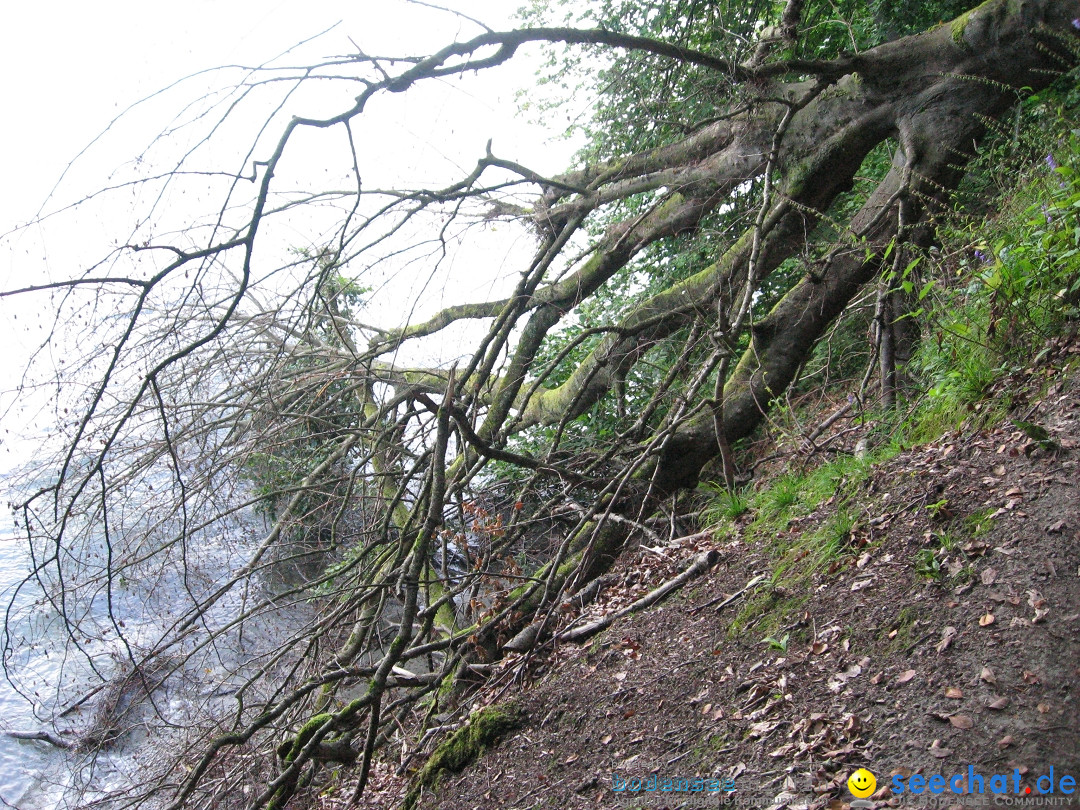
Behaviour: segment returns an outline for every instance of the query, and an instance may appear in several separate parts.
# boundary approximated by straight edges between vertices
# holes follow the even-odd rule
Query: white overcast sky
[[[0,102],[4,124],[0,129],[0,234],[32,217],[69,160],[131,103],[184,76],[222,64],[260,64],[301,40],[337,24],[337,28],[306,53],[334,54],[349,51],[349,37],[371,53],[427,53],[454,39],[474,36],[480,29],[450,15],[399,0],[279,0],[272,2],[245,0],[191,0],[167,3],[125,0],[61,1],[45,3],[7,2],[0,4]],[[498,29],[510,26],[517,0],[441,0],[440,5],[455,8]],[[506,95],[487,101],[493,115],[510,116],[514,105],[511,88],[527,83],[532,70],[525,59],[506,72]],[[490,121],[478,121],[476,137],[492,128]],[[568,149],[554,149],[563,161]],[[443,139],[442,134],[431,142],[436,148]],[[133,140],[132,151],[142,147]],[[62,187],[59,199],[67,201]]]
[[[221,65],[263,63],[303,40],[337,26],[297,55],[296,61],[352,52],[351,40],[370,54],[426,54],[452,41],[476,35],[481,29],[457,17],[400,0],[194,0],[167,2],[123,0],[28,2],[4,1],[0,12],[0,290],[73,276],[102,256],[105,232],[122,244],[130,230],[123,208],[88,208],[12,233],[13,229],[33,219],[44,203],[46,212],[108,184],[109,173],[144,149],[169,110],[157,109],[154,124],[140,125],[154,116],[152,103],[123,118],[69,173],[52,198],[45,202],[70,161],[134,102],[188,75]],[[552,173],[567,165],[573,145],[516,117],[515,91],[529,87],[538,54],[523,52],[509,67],[463,82],[394,97],[368,115],[371,139],[384,138],[364,172],[399,172],[410,182],[423,183],[429,175],[453,179],[472,166],[491,136],[497,156],[523,161],[540,172]],[[46,305],[38,313],[27,299],[0,299],[0,418],[4,415],[28,352],[50,328]],[[512,26],[518,0],[436,0],[501,30]],[[486,262],[488,275],[515,272],[513,251],[530,247],[513,244],[505,233]],[[159,106],[181,104],[200,95],[193,83],[166,95]],[[472,296],[487,297],[485,275],[471,270]],[[325,110],[294,110],[298,114],[327,114]]]
[[[433,49],[454,38],[471,36],[480,30],[449,15],[396,0],[324,0],[261,2],[249,0],[191,0],[181,3],[111,0],[89,3],[72,0],[44,3],[4,2],[0,8],[0,64],[4,70],[0,89],[5,121],[2,134],[4,179],[24,177],[23,171],[58,168],[69,152],[100,131],[124,106],[173,80],[202,69],[230,63],[255,64],[339,22],[338,36],[329,36],[326,43],[347,46],[347,36],[366,48],[415,53]],[[446,0],[441,4],[462,10],[498,29],[511,24],[515,0]],[[37,163],[46,154],[48,166]]]

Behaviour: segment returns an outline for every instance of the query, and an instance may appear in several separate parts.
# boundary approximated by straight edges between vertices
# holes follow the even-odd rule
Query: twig
[[[685,752],[670,759],[665,763],[668,765],[672,765],[688,756],[692,753],[692,749]]]
[[[681,573],[630,605],[603,618],[580,627],[568,629],[557,636],[557,640],[576,642],[588,638],[606,628],[619,619],[650,606],[659,601],[673,591],[713,566],[720,558],[719,552],[711,550],[695,556],[690,565]]]
[[[716,612],[719,612],[725,607],[738,599],[751,589],[760,583],[765,579],[765,575],[758,575],[752,579],[739,591],[727,597],[721,596],[695,608],[691,612],[692,614],[717,604]],[[721,604],[717,605],[718,601]]]
[[[852,407],[852,401],[848,399],[841,407],[836,410],[811,432],[807,438],[808,442],[812,443],[826,431],[829,427],[845,415]]]
[[[54,735],[46,731],[27,732],[13,731],[9,731],[4,734],[10,738],[18,740],[37,741],[43,741],[62,749],[69,749],[73,747],[73,744]]]

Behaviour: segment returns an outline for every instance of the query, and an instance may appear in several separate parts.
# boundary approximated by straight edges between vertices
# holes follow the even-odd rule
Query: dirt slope
[[[748,545],[742,532],[726,538],[703,537],[638,551],[618,565],[618,579],[592,613],[616,610],[676,574],[695,553],[715,547],[722,559],[712,570],[650,610],[622,619],[584,646],[562,644],[509,660],[473,705],[515,706],[525,721],[458,774],[447,772],[419,794],[418,807],[463,810],[474,808],[714,807],[726,806],[812,808],[849,806],[848,774],[864,765],[878,777],[872,806],[960,806],[959,796],[893,795],[890,778],[977,773],[984,777],[985,800],[992,807],[991,775],[1007,776],[1008,801],[1039,797],[1037,778],[1055,768],[1054,806],[1080,806],[1080,788],[1068,797],[1061,792],[1063,774],[1080,780],[1080,385],[1077,373],[1042,370],[1026,381],[1039,399],[1014,398],[1014,414],[1046,429],[1051,439],[1039,442],[1012,424],[979,433],[957,433],[902,454],[875,468],[844,507],[858,514],[832,562],[809,573],[798,592],[769,584],[786,581],[778,566],[797,567],[799,554],[815,559],[813,546],[781,558],[775,550],[818,532],[837,511],[837,500],[786,526],[781,537]],[[702,792],[662,792],[664,777],[717,779]],[[654,773],[658,790],[613,791],[613,782],[641,779],[645,788]],[[1076,343],[1058,350],[1059,365],[1080,353]],[[759,575],[762,583],[728,602]]]

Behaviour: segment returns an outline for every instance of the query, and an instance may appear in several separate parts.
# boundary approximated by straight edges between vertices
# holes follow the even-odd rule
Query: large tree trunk
[[[771,213],[773,224],[755,270],[760,277],[800,250],[817,217],[851,181],[870,149],[891,135],[900,139],[892,170],[851,223],[850,229],[866,242],[835,254],[824,268],[811,269],[765,318],[752,326],[753,344],[740,361],[725,390],[723,427],[729,443],[747,435],[759,425],[771,401],[785,390],[817,341],[862,286],[882,271],[882,256],[900,228],[899,206],[906,205],[907,228],[913,227],[956,186],[990,119],[1001,115],[1025,92],[1045,87],[1073,58],[1066,38],[1076,39],[1080,2],[990,0],[973,11],[928,33],[890,43],[841,62],[846,75],[819,95],[811,83],[783,87],[794,105],[802,105],[791,119],[779,149],[780,195]],[[556,421],[584,411],[609,389],[615,376],[633,365],[657,339],[674,333],[714,303],[720,289],[744,283],[753,234],[749,232],[712,266],[642,305],[620,324],[624,332],[607,339],[563,386],[535,395],[524,411],[522,425]],[[730,122],[715,126],[723,148],[684,170],[695,181],[682,188],[683,201],[665,210],[673,229],[693,227],[711,198],[759,172],[786,107],[765,104],[755,109],[738,128]],[[701,468],[720,452],[712,415],[704,412],[678,429],[665,446],[653,477],[662,494],[695,484]],[[684,160],[705,136],[670,150]],[[570,306],[577,300],[570,294],[559,303]],[[713,179],[698,182],[699,173]]]

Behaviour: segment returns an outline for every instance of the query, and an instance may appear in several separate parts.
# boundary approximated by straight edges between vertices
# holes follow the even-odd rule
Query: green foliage
[[[784,580],[784,587],[790,587],[792,595],[788,596],[778,588],[763,588],[750,597],[740,611],[732,620],[728,628],[729,636],[735,637],[752,627],[766,634],[766,638],[775,637],[790,619],[794,615],[804,607],[810,598],[812,590],[805,578]]]
[[[787,652],[790,638],[790,633],[786,633],[778,639],[772,636],[768,636],[762,639],[762,643],[766,644],[772,649],[785,653]]]
[[[815,535],[815,541],[812,553],[816,562],[820,566],[833,562],[841,557],[845,550],[850,548],[851,534],[857,522],[855,515],[847,509],[841,508],[832,516],[825,523]]]
[[[942,574],[940,562],[933,550],[929,549],[920,549],[916,554],[914,564],[916,574],[927,579],[938,580],[942,579]]]
[[[796,511],[806,514],[816,508],[822,489],[830,481],[831,494],[843,498],[853,493],[870,468],[868,463],[839,460],[805,476],[783,475],[754,499],[759,516],[746,530],[747,540],[768,546],[775,561],[770,579],[771,587],[750,597],[729,626],[729,634],[737,634],[752,626],[770,635],[762,641],[776,648],[787,639],[778,633],[788,618],[802,608],[813,591],[818,577],[824,572],[836,570],[838,562],[853,551],[852,534],[858,522],[858,515],[847,503],[841,502],[835,511],[815,529],[803,532],[786,530],[789,519]]]
[[[942,499],[941,500],[927,504],[925,508],[932,518],[936,519],[945,514],[948,514],[948,499]]]
[[[953,534],[947,531],[943,531],[934,535],[941,548],[947,552],[952,552],[956,551],[960,544],[960,540]]]
[[[994,519],[992,516],[996,510],[992,507],[986,507],[972,513],[964,518],[962,522],[965,529],[974,539],[983,536],[991,530],[994,524]]]
[[[751,500],[746,491],[742,489],[730,490],[718,484],[706,484],[705,489],[713,496],[702,517],[702,521],[707,525],[719,524],[723,519],[734,520],[749,512],[751,508]]]
[[[873,464],[873,458],[860,458],[850,455],[840,455],[830,462],[821,465],[806,477],[806,484],[801,493],[801,500],[810,509],[814,508],[822,502],[836,494],[853,491],[854,487],[866,479]]]
[[[1011,420],[1012,424],[1023,432],[1029,438],[1036,443],[1044,450],[1052,452],[1058,449],[1059,445],[1051,438],[1049,433],[1044,427],[1030,422],[1019,420]]]
[[[792,473],[786,473],[775,480],[771,486],[760,493],[757,500],[760,510],[765,516],[772,517],[786,516],[790,507],[794,506],[798,502],[800,490],[803,483],[803,477]]]
[[[1046,340],[1080,314],[1080,132],[1072,127],[1080,97],[1056,89],[1026,103],[1014,133],[1000,133],[989,143],[973,174],[976,179],[965,191],[977,204],[964,210],[945,233],[945,242],[934,267],[938,283],[924,292],[931,315],[930,326],[911,367],[924,382],[929,395],[912,417],[909,434],[913,441],[927,441],[973,417],[984,425],[1002,420],[1009,410],[1007,396],[990,405],[982,404],[988,390],[1006,375],[1029,364]],[[979,196],[993,189],[1002,189],[997,201],[998,215],[987,219]],[[1017,189],[1013,187],[1017,175],[1025,179]],[[978,220],[966,224],[965,215]]]
[[[707,487],[716,494],[713,501],[702,514],[702,525],[721,527],[747,512],[756,511],[756,518],[746,529],[749,539],[772,545],[780,560],[775,574],[782,574],[789,563],[803,551],[811,556],[815,569],[840,557],[850,538],[858,517],[845,506],[862,482],[866,480],[874,464],[892,455],[891,448],[887,448],[865,459],[841,456],[802,475],[790,472],[782,474],[750,499],[744,492],[727,493],[722,486],[714,484]],[[809,514],[831,497],[838,502],[837,510],[818,531],[795,541],[795,554],[791,542],[778,541],[792,518]]]
[[[284,360],[281,377],[291,384],[273,412],[261,417],[274,426],[270,440],[249,456],[246,473],[259,499],[257,506],[271,521],[277,519],[280,511],[297,490],[304,489],[284,536],[291,540],[320,541],[336,520],[349,486],[345,477],[312,486],[300,487],[308,473],[331,456],[341,435],[355,426],[363,411],[350,381],[330,368],[337,361],[330,350],[345,348],[351,339],[346,325],[367,290],[338,273],[334,258],[327,251],[316,255],[297,250],[302,260],[314,262],[321,278],[310,318],[293,354]]]
[[[904,606],[898,613],[891,623],[882,628],[881,637],[889,639],[889,650],[893,653],[909,650],[918,640],[914,633],[919,620],[917,611],[912,606]]]

